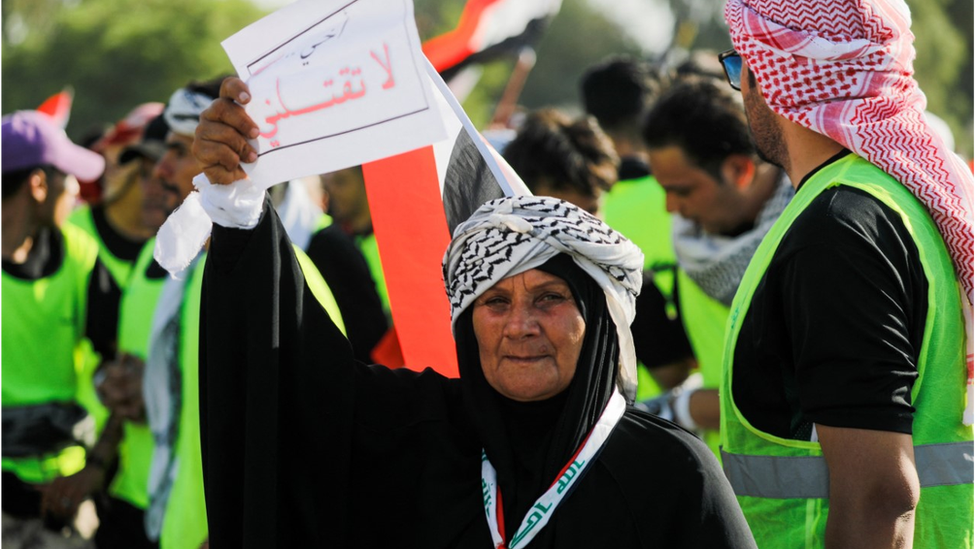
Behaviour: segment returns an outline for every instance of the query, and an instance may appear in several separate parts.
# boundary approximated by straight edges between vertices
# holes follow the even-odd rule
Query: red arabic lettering
[[[388,45],[384,42],[383,46],[385,59],[385,64],[376,53],[371,50],[370,53],[371,57],[385,70],[388,76],[387,80],[382,86],[383,89],[389,89],[395,86],[395,82],[392,73],[392,65],[390,61]]]
[[[273,127],[272,131],[260,133],[261,137],[269,139],[277,134],[279,120],[294,116],[299,116],[341,104],[349,100],[361,98],[366,94],[366,88],[364,80],[360,78],[358,91],[355,89],[351,78],[361,75],[361,69],[357,68],[353,69],[347,67],[339,71],[339,75],[348,77],[341,87],[341,95],[332,94],[330,100],[293,110],[285,106],[280,91],[280,78],[276,83],[276,94],[282,111],[265,118],[265,122]],[[323,82],[323,87],[333,87],[334,80],[330,79]],[[271,105],[270,100],[266,100],[267,105]],[[271,146],[277,146],[273,142]]]

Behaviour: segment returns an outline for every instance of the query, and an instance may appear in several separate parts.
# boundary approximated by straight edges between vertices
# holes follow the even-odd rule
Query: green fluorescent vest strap
[[[101,236],[98,232],[94,222],[90,207],[86,205],[78,208],[68,217],[68,223],[72,224],[91,236],[98,243],[98,256],[100,260],[110,273],[119,288],[124,288],[128,283],[132,272],[133,264],[114,255],[107,247]]]
[[[736,495],[779,499],[802,498],[827,498],[829,494],[829,477],[826,463],[822,456],[805,456],[783,457],[764,455],[735,455],[722,452],[723,469]],[[973,443],[972,441],[915,446],[915,460],[921,488],[974,483]],[[763,471],[756,476],[755,471]]]
[[[366,236],[356,237],[355,240],[368,265],[371,274],[379,297],[388,320],[391,320],[390,306],[388,292],[379,252],[376,238],[374,232]]]
[[[665,207],[665,193],[653,176],[639,178],[618,181],[604,198],[602,209],[605,221],[612,227],[634,242],[644,254],[644,269],[654,272],[654,281],[665,299],[667,313],[673,320],[677,315],[675,296],[675,256],[671,242],[671,218]],[[638,368],[638,387],[637,400],[646,400],[660,395],[663,391],[641,364]]]
[[[313,234],[323,229],[329,227],[333,223],[333,219],[327,214],[323,213],[318,219],[315,227],[313,231]]]
[[[729,315],[729,308],[706,294],[684,271],[678,268],[678,291],[681,308],[681,319],[702,373],[705,388],[718,388],[721,380],[724,334]]]
[[[644,270],[653,270],[655,283],[665,299],[669,316],[674,319],[677,314],[674,294],[676,261],[671,238],[671,216],[666,209],[666,196],[664,190],[652,175],[640,178],[618,181],[605,196],[602,208],[605,222],[635,243],[644,253]]]
[[[636,401],[642,401],[657,397],[663,393],[663,389],[659,386],[646,367],[642,363],[638,362],[637,375],[637,388]]]
[[[166,278],[151,279],[146,276],[146,271],[152,262],[155,243],[154,237],[146,243],[135,263],[129,284],[123,291],[120,307],[118,344],[120,351],[137,357],[145,361],[147,356],[153,314]],[[152,434],[147,424],[128,422],[123,423],[123,437],[119,445],[118,470],[109,487],[109,492],[112,496],[125,501],[139,509],[145,510],[148,505],[147,485],[154,444]]]
[[[120,305],[118,344],[119,350],[145,360],[147,356],[153,313],[166,278],[151,279],[146,276],[146,272],[153,260],[153,254],[156,238],[152,238],[144,245],[134,265],[132,277],[129,286],[123,290]]]
[[[918,365],[919,376],[912,389],[912,403],[915,408],[912,437],[921,492],[915,515],[915,549],[973,549],[973,430],[961,423],[965,399],[966,366],[964,348],[965,335],[958,284],[942,238],[925,209],[906,188],[868,161],[851,154],[821,169],[804,184],[758,248],[744,276],[732,304],[725,342],[723,377],[720,390],[722,425],[723,465],[759,547],[823,547],[829,509],[827,468],[818,442],[783,439],[761,431],[750,424],[736,404],[737,399],[747,398],[748,387],[732,389],[733,370],[747,365],[734,364],[735,350],[742,324],[756,291],[783,237],[800,214],[823,190],[842,184],[866,192],[899,214],[914,240],[929,285],[926,325]]]
[[[720,388],[722,368],[723,337],[729,314],[729,308],[720,302],[710,297],[679,267],[677,271],[678,283],[677,287],[681,312],[681,320],[697,361],[703,380],[703,389],[716,389]],[[721,442],[718,430],[704,430],[701,434],[703,440],[721,462],[720,447]]]
[[[160,538],[160,549],[175,549],[198,548],[208,538],[208,526],[204,491],[201,446],[199,395],[199,348],[200,314],[203,276],[207,257],[205,252],[192,271],[188,273],[180,316],[180,343],[179,356],[181,376],[181,402],[178,433],[174,451],[179,459],[176,476],[166,507]]]
[[[639,246],[645,255],[644,269],[646,270],[658,263],[675,264],[675,257],[671,240],[671,218],[665,207],[665,192],[653,176],[647,176],[642,178],[618,181],[604,199],[603,210],[606,223]]]
[[[298,246],[293,246],[298,262],[302,270],[306,282],[316,299],[322,306],[339,329],[346,336],[346,329],[339,308],[332,292],[322,276],[309,257]]]

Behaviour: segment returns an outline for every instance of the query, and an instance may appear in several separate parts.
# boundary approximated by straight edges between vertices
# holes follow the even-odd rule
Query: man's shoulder
[[[849,237],[863,238],[873,241],[895,237],[902,239],[909,237],[901,216],[877,197],[861,189],[846,185],[837,185],[821,191],[799,215],[789,230],[788,237],[799,244],[838,243]]]

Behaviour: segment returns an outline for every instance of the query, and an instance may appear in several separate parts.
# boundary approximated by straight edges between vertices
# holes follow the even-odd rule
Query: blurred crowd
[[[55,120],[34,110],[11,113],[3,118],[3,380],[3,547],[194,548],[207,546],[208,532],[202,467],[199,359],[201,281],[207,253],[201,253],[179,279],[170,277],[153,258],[156,231],[193,189],[193,178],[204,170],[192,151],[198,116],[218,97],[222,79],[189,83],[161,101],[135,105],[125,117],[79,146],[70,142]],[[750,134],[741,97],[730,85],[716,52],[698,52],[678,66],[660,67],[636,58],[616,57],[589,68],[578,85],[583,115],[552,107],[515,113],[502,130],[490,128],[493,144],[534,194],[563,198],[598,217],[636,243],[644,253],[644,283],[631,330],[640,362],[637,405],[701,436],[719,460],[720,386],[725,332],[733,297],[758,245],[795,194],[786,171],[760,158]],[[268,192],[294,246],[310,288],[346,335],[359,361],[399,367],[398,345],[361,167],[278,184]]]

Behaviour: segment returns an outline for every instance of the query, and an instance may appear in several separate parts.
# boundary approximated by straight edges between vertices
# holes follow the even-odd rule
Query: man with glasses
[[[972,319],[973,279],[972,174],[928,127],[923,116],[924,98],[911,76],[913,52],[907,7],[901,3],[878,0],[805,2],[729,0],[725,11],[735,51],[720,56],[731,85],[741,91],[758,153],[786,171],[798,192],[756,252],[733,301],[726,341],[722,395],[723,465],[760,546],[853,547],[971,547],[973,542],[972,344],[966,349]]]

